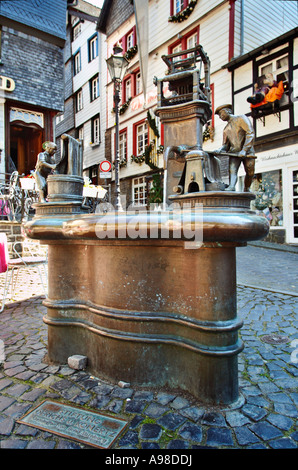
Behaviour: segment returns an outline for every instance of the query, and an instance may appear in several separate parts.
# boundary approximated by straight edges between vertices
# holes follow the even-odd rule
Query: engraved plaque
[[[67,438],[76,440],[82,443],[92,446],[102,448],[109,448],[121,432],[126,427],[127,422],[121,419],[108,416],[103,414],[64,404],[57,402],[47,400],[26,414],[17,422],[47,431]]]

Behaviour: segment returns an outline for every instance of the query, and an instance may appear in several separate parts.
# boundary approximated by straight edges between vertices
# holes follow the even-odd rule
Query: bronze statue
[[[254,131],[251,123],[247,116],[243,115],[236,116],[232,114],[232,105],[224,105],[219,107],[215,110],[215,114],[219,115],[220,119],[227,122],[223,132],[223,146],[213,152],[216,155],[229,155],[229,185],[225,190],[235,191],[235,187],[237,182],[237,175],[241,162],[243,163],[245,170],[244,191],[248,192],[255,172],[255,161],[256,157],[254,151],[253,145],[254,139]]]
[[[40,202],[46,202],[47,192],[47,179],[48,175],[52,173],[56,168],[56,164],[55,160],[54,155],[57,151],[57,147],[55,143],[51,142],[46,142],[42,145],[45,151],[38,154],[38,156],[34,175],[36,183],[38,188],[39,194],[39,198]]]
[[[82,141],[75,138],[67,134],[63,134],[61,137],[62,141],[62,157],[56,168],[56,172],[59,174],[65,174],[78,176],[82,176],[83,155],[82,152]]]

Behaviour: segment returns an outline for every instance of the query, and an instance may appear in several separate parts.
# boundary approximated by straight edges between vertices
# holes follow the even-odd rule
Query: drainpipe
[[[244,52],[244,0],[241,0],[241,10],[240,27],[240,54],[241,56]]]
[[[235,1],[237,0],[229,0],[229,49],[229,62],[234,56],[234,45],[235,27]]]

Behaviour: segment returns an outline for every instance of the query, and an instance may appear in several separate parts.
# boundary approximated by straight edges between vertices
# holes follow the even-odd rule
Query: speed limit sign
[[[100,163],[100,178],[111,178],[111,170],[112,166],[110,161],[105,160]]]

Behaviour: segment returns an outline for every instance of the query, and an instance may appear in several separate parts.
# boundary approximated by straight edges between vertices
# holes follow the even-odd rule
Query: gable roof
[[[97,25],[97,30],[103,34],[110,35],[114,31],[122,24],[132,15],[134,14],[134,9],[133,0],[105,0],[102,6],[101,13],[98,20]]]

